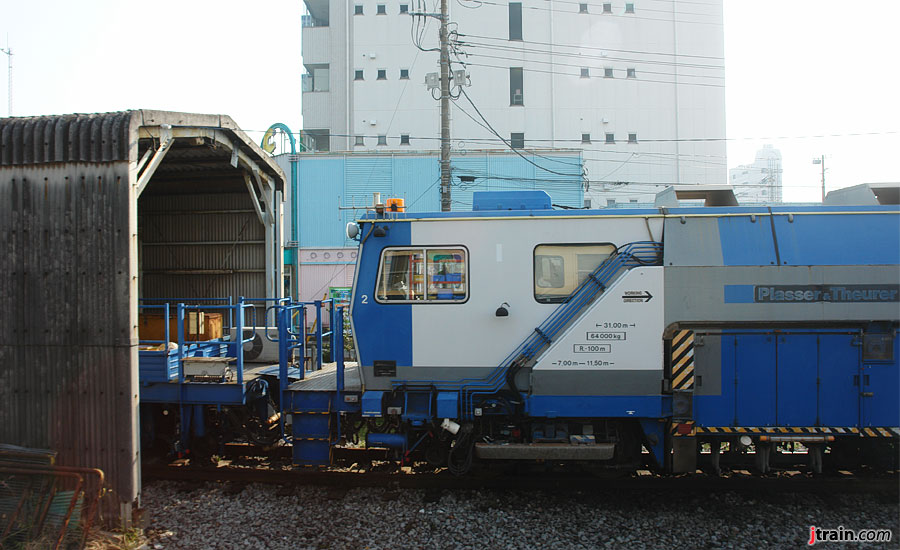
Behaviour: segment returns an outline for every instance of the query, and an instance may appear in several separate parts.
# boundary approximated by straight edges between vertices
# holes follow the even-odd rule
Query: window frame
[[[521,0],[520,2],[509,2],[508,7],[508,41],[523,41],[523,8]],[[518,26],[514,25],[514,21],[513,14],[515,10],[514,6],[517,6],[518,16]],[[515,33],[517,36],[513,36]]]
[[[409,75],[409,69],[407,68],[400,68],[399,71],[400,71],[399,76],[399,80],[409,80],[410,76]],[[404,74],[405,71],[405,76]]]
[[[376,146],[387,146],[387,135],[385,134],[380,134],[378,135],[377,136],[377,141]]]
[[[509,78],[510,100],[510,106],[524,106],[524,67],[509,67]],[[516,89],[513,82],[514,74],[518,74],[520,85],[518,89],[518,94],[514,93]],[[515,102],[517,94],[519,97],[519,102]]]
[[[610,2],[604,2],[602,5],[602,13],[607,14],[611,14],[612,12],[612,3]]]
[[[362,135],[357,135],[353,137],[355,137],[354,146],[365,146],[364,138],[366,138]]]
[[[585,14],[589,13],[588,8],[588,3],[579,3],[579,13],[584,14]]]
[[[582,243],[562,242],[542,242],[535,245],[532,251],[532,291],[534,299],[538,304],[556,306],[568,302],[568,298],[571,294],[567,295],[564,300],[558,301],[542,300],[538,298],[537,291],[538,287],[536,277],[537,273],[535,264],[537,255],[537,248],[544,246],[557,247],[590,247],[594,246],[603,247],[612,247],[612,252],[606,257],[608,258],[612,256],[618,248],[614,243],[605,241],[599,242],[586,242]],[[564,258],[563,268],[564,282],[562,287],[541,287],[544,288],[565,288],[566,284],[565,279],[566,268]],[[572,292],[578,289],[583,282],[581,284],[577,282]],[[576,279],[577,279],[578,268],[577,263],[575,267]]]
[[[615,78],[614,75],[614,69],[611,67],[604,67],[604,78]]]
[[[626,71],[626,78],[632,79],[636,79],[637,78],[636,73],[636,68],[627,68]]]
[[[633,133],[628,133],[628,137],[627,142],[630,144],[637,144],[638,142],[637,133],[635,132],[631,132]]]
[[[400,134],[400,145],[407,146],[411,145],[410,144],[410,134]]]
[[[386,9],[386,4],[376,4],[376,15],[385,15],[387,14]]]
[[[635,12],[635,6],[633,2],[629,2],[625,4],[625,12],[623,13],[630,14],[634,14]]]
[[[512,149],[525,149],[525,132],[510,132],[510,138],[509,142]],[[517,148],[516,144],[519,138],[515,137],[521,134],[521,144]]]
[[[592,143],[591,137],[591,133],[582,133],[581,136],[581,143],[585,144],[589,144]]]
[[[364,69],[354,69],[354,81],[364,81]]]
[[[605,135],[605,139],[604,143],[607,144],[614,144],[616,143],[615,138],[615,134],[610,132],[606,132]]]
[[[590,78],[590,68],[588,67],[581,67],[580,70],[580,78]]]
[[[376,80],[387,80],[387,69],[376,69]]]
[[[380,253],[377,274],[375,278],[374,287],[372,295],[376,303],[383,305],[435,304],[447,304],[458,305],[467,303],[470,297],[470,274],[471,268],[469,260],[469,251],[466,246],[459,244],[451,245],[394,246],[388,246],[383,248]],[[425,264],[423,277],[427,277],[428,250],[449,250],[458,249],[463,251],[465,266],[465,298],[461,300],[428,300],[427,281],[422,280],[425,287],[423,300],[387,300],[379,298],[379,285],[383,272],[385,259],[388,251],[401,251],[405,250],[420,251],[423,255]]]
[[[354,4],[354,15],[364,15],[363,5],[361,4]]]
[[[409,12],[409,4],[407,3],[402,3],[400,4],[399,5],[399,14],[408,14]]]

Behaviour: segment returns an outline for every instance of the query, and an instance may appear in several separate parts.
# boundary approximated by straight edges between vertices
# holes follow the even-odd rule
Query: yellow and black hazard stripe
[[[687,330],[680,330],[675,332],[671,342],[672,390],[692,390],[694,387],[694,335],[693,331]]]
[[[851,435],[862,437],[900,437],[900,428],[894,427],[868,427],[864,428],[850,427],[716,427],[693,425],[688,433],[686,429],[678,430],[678,424],[672,424],[672,436],[701,435],[757,434],[785,434],[790,435],[794,434]]]

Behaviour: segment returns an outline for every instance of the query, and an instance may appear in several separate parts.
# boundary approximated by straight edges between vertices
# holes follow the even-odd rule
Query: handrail
[[[413,385],[426,385],[438,390],[459,391],[463,407],[460,414],[464,418],[471,417],[474,406],[474,396],[496,394],[506,383],[511,369],[524,367],[552,344],[556,336],[560,334],[578,314],[595,301],[597,297],[605,291],[608,283],[616,277],[622,269],[651,265],[662,265],[663,243],[652,241],[638,241],[621,246],[613,254],[603,261],[567,299],[511,353],[485,377],[456,380],[430,381],[393,381],[394,388]]]
[[[170,302],[174,299],[153,298],[140,300],[165,302],[161,304],[147,304],[139,305],[139,309],[162,309],[164,313],[164,328],[166,348],[160,351],[164,356],[176,355],[178,364],[178,383],[185,383],[183,360],[203,348],[225,345],[227,349],[232,350],[235,361],[235,375],[237,385],[243,385],[244,376],[243,345],[252,341],[254,337],[244,338],[245,316],[248,309],[254,314],[257,307],[240,297],[234,303],[231,298],[218,298],[196,299],[194,303],[178,302],[174,310],[177,329],[177,350],[168,350],[168,344],[172,339],[169,326],[173,314]],[[235,332],[234,338],[227,336],[205,340],[190,340],[185,337],[185,313],[195,310],[205,312],[219,310],[227,313],[229,319],[233,319],[232,326]],[[139,340],[143,343],[164,343],[157,340]],[[208,302],[227,302],[227,304],[212,304]],[[156,353],[151,350],[143,353]]]

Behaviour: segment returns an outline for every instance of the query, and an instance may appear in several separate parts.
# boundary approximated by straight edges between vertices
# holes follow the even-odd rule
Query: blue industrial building
[[[352,152],[283,154],[275,158],[286,174],[291,174],[291,161],[296,163],[299,194],[290,186],[286,186],[284,213],[285,270],[289,280],[287,293],[305,300],[320,299],[332,287],[348,287],[352,282],[357,243],[346,238],[345,224],[361,217],[372,203],[374,191],[385,197],[403,198],[410,213],[440,211],[440,173],[438,152],[412,151]],[[544,190],[549,194],[554,205],[571,208],[583,208],[585,196],[581,149],[554,149],[550,150],[506,151],[470,151],[452,156],[451,196],[453,211],[471,211],[473,191],[528,190]],[[298,225],[291,218],[292,212],[297,212]],[[295,272],[300,274],[299,281],[294,278]]]

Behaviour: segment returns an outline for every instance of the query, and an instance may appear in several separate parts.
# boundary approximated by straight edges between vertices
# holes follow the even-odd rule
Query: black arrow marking
[[[642,299],[645,303],[650,301],[653,297],[648,291],[644,291],[643,294],[628,295],[622,296],[622,300],[629,299]]]

